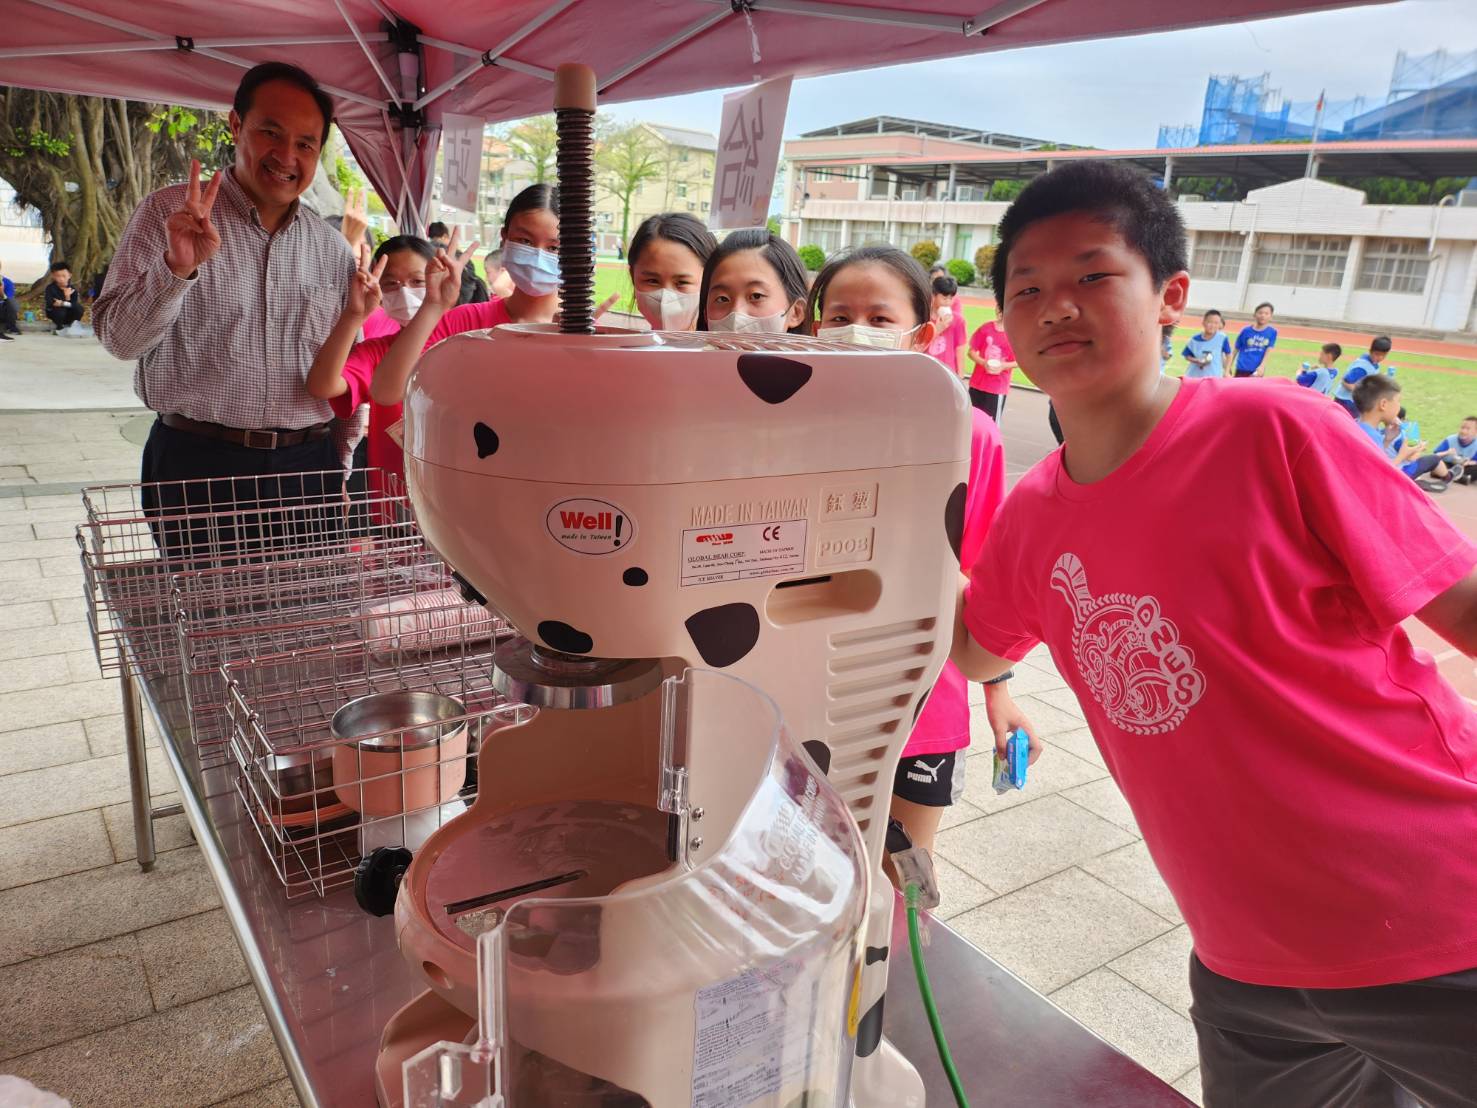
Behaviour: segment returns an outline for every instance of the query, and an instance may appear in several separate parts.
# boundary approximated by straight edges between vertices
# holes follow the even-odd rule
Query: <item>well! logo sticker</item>
[[[609,502],[586,497],[561,501],[552,506],[546,516],[546,528],[553,539],[566,549],[578,554],[595,556],[612,553],[630,545],[636,538],[635,522],[622,508]]]

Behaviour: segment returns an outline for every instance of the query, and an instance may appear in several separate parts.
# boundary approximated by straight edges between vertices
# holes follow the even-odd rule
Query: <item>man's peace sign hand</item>
[[[211,221],[210,215],[219,192],[225,171],[217,171],[209,183],[202,189],[200,178],[201,167],[198,160],[192,160],[185,202],[182,208],[169,217],[165,225],[168,241],[165,257],[166,264],[177,277],[187,279],[217,252],[221,244],[220,234]]]

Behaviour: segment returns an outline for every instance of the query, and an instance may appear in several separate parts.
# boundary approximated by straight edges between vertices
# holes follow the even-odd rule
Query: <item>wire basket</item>
[[[132,662],[145,678],[177,674],[180,663],[173,613],[173,577],[177,574],[286,559],[305,559],[353,550],[423,546],[400,476],[387,471],[370,472],[370,493],[344,492],[340,470],[242,478],[208,479],[89,487],[83,493],[86,521],[77,528],[89,625],[102,674],[118,674],[129,648]]]
[[[463,598],[452,573],[439,557],[423,546],[379,544],[358,550],[178,574],[173,577],[173,608],[185,702],[194,740],[203,766],[226,760],[230,729],[222,665],[314,647],[376,642],[388,653],[466,653],[510,631],[505,619]]]
[[[291,899],[351,883],[359,858],[380,846],[418,847],[439,825],[461,813],[475,792],[475,754],[490,731],[530,719],[535,709],[507,703],[492,687],[493,651],[490,643],[426,653],[406,648],[403,636],[317,647],[223,665],[231,727],[230,748],[238,767],[237,786],[245,809]]]

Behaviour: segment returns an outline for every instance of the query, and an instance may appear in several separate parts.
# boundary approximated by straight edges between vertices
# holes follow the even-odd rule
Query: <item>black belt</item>
[[[331,424],[325,423],[302,429],[286,430],[245,430],[208,422],[196,421],[177,414],[161,414],[158,419],[169,428],[258,450],[270,450],[297,445],[326,437],[331,433]]]

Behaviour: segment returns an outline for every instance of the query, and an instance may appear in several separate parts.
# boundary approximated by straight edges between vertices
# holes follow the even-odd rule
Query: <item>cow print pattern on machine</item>
[[[875,1052],[881,1042],[883,1027],[883,1009],[884,997],[879,997],[858,1024],[856,1043],[856,1053],[858,1057],[866,1057]]]
[[[766,354],[740,354],[737,363],[738,372],[746,387],[764,402],[774,405],[787,401],[809,381],[813,373],[812,366],[789,358]]]
[[[484,423],[478,421],[474,427],[474,438],[479,459],[484,459],[498,451],[500,443],[499,437],[493,429]]]
[[[961,559],[967,488],[966,484],[961,482],[951,493],[946,505],[944,522],[947,536],[956,561]]]
[[[538,624],[537,631],[539,639],[553,649],[569,654],[589,654],[593,649],[593,640],[588,634],[560,621],[543,621]]]
[[[646,571],[639,567],[630,567],[623,572],[622,579],[624,584],[633,587],[641,587],[648,583],[649,577]]]
[[[760,621],[756,609],[748,603],[732,603],[702,610],[689,617],[685,622],[685,626],[704,663],[717,668],[723,668],[733,664],[745,657],[757,643],[760,632]]]
[[[828,776],[832,755],[829,746],[821,740],[810,740],[803,743],[803,747],[820,770],[823,775]]]

